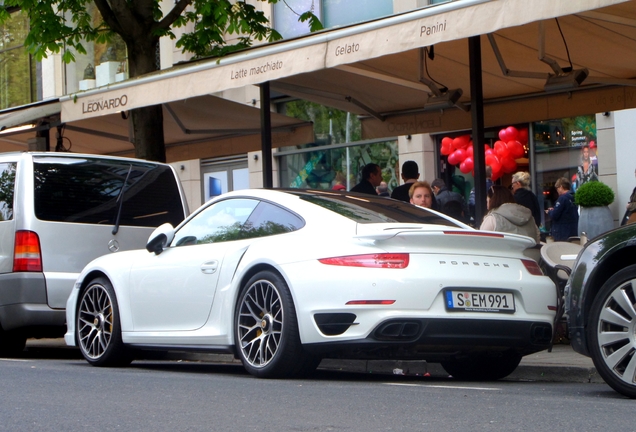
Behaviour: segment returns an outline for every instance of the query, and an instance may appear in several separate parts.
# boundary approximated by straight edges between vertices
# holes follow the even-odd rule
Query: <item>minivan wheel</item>
[[[632,265],[621,270],[608,279],[595,298],[591,308],[587,328],[588,344],[591,357],[597,370],[603,379],[616,391],[630,398],[636,398],[636,265]]]
[[[0,356],[7,357],[14,357],[20,355],[23,351],[25,347],[26,343],[26,337],[19,333],[15,332],[6,332],[0,326]]]
[[[122,342],[118,305],[114,290],[110,282],[104,278],[96,278],[90,282],[86,288],[80,293],[79,304],[76,316],[76,329],[77,341],[82,354],[89,363],[95,366],[123,366],[129,364],[133,359],[131,354]]]
[[[289,288],[283,278],[271,271],[261,271],[252,277],[242,289],[235,313],[235,343],[238,354],[246,370],[253,375],[262,378],[289,378],[305,376],[314,371],[320,362],[320,358],[311,355],[303,349],[300,339],[295,308]]]

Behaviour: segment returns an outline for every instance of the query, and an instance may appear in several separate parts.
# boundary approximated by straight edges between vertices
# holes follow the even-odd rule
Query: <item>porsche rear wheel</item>
[[[618,392],[630,398],[636,398],[636,265],[632,265],[614,274],[601,288],[592,305],[587,326],[588,348],[596,369],[609,386]]]
[[[286,282],[277,273],[270,271],[261,271],[252,277],[242,289],[235,313],[235,343],[239,357],[247,371],[255,376],[263,378],[290,378],[308,375],[318,366],[320,359],[311,355],[304,350],[300,341],[297,319],[293,300]]]
[[[492,381],[504,378],[509,375],[516,369],[520,362],[522,357],[516,353],[508,352],[503,353],[483,354],[471,355],[460,359],[442,362],[441,365],[448,373],[459,380],[472,381]]]
[[[118,305],[114,290],[108,280],[104,278],[98,278],[91,281],[88,285],[80,294],[78,308],[76,316],[76,329],[77,341],[82,354],[89,363],[95,366],[123,366],[129,364],[132,360],[132,356],[122,342]]]

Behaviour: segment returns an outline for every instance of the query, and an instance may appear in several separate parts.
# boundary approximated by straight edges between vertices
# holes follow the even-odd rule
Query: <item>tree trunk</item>
[[[148,160],[166,162],[166,155],[163,124],[163,113],[161,104],[131,110],[129,120],[132,124],[132,133],[131,140],[135,149],[135,157]],[[136,39],[131,43],[127,43],[128,51],[129,73],[131,78],[149,73],[158,70],[157,57],[158,38],[154,37]]]

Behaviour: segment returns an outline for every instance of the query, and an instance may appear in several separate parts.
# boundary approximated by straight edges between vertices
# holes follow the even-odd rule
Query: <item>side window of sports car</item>
[[[182,246],[212,243],[235,240],[246,238],[243,230],[243,226],[259,203],[259,201],[250,199],[241,199],[237,198],[220,201],[208,207],[197,215],[180,229],[175,235],[172,246]]]
[[[270,203],[265,202],[261,202],[256,208],[243,226],[243,232],[244,238],[250,238],[261,237],[285,233],[295,231],[303,227],[305,223],[303,219],[286,209]]]

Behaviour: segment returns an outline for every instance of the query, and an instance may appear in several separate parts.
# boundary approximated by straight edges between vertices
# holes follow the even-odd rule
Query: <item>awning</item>
[[[191,159],[241,153],[259,150],[261,146],[260,109],[212,96],[200,96],[193,98],[164,104],[164,131],[168,161]],[[129,140],[129,128],[126,111],[122,111],[99,117],[91,117],[66,123],[62,130],[62,146],[75,152],[132,156],[135,150]],[[274,113],[272,113],[272,138],[274,147],[297,145],[314,141],[313,124]],[[0,151],[24,150],[28,147],[27,140],[35,136],[33,130],[10,134],[0,134]],[[52,124],[51,149],[55,149],[58,120]],[[31,116],[22,115],[30,121],[39,117],[42,111],[30,111]],[[57,103],[57,111],[51,111],[50,115],[60,114],[60,105]]]
[[[57,99],[52,101],[46,101],[17,108],[5,110],[0,113],[0,132],[6,131],[17,126],[22,126],[29,123],[33,124],[39,119],[60,114],[61,106],[60,102]]]
[[[633,35],[636,2],[621,0],[583,0],[571,1],[533,0],[464,0],[430,7],[350,27],[322,32],[293,40],[257,47],[220,59],[205,60],[62,98],[62,120],[67,122],[109,114],[119,110],[176,101],[252,84],[271,82],[272,88],[363,115],[367,115],[386,125],[389,119],[407,112],[421,110],[431,95],[444,86],[452,90],[461,89],[464,94],[451,100],[455,106],[469,101],[467,37],[492,34],[506,66],[514,71],[532,72],[532,79],[503,71],[492,50],[483,49],[484,79],[484,98],[491,102],[544,92],[544,85],[549,75],[557,74],[547,63],[539,61],[540,22],[544,27],[544,59],[552,59],[565,67],[567,44],[573,57],[573,68],[586,67],[596,79],[595,86],[615,84],[617,79],[630,79],[636,76]],[[447,127],[434,116],[414,117],[412,112],[408,118],[388,127],[392,136],[410,124],[419,125],[413,131],[428,131],[433,124],[438,131]],[[435,56],[424,64],[423,48],[435,45]],[[463,110],[455,115],[462,118],[448,125],[462,124],[470,118]],[[560,36],[553,19],[559,17],[565,41]],[[381,134],[377,129],[364,126],[370,134]],[[594,104],[588,104],[585,112],[594,112]],[[500,104],[500,112],[508,113],[509,109]],[[486,118],[500,114],[486,111]],[[598,106],[615,106],[601,101]],[[543,107],[542,114],[550,111]]]

